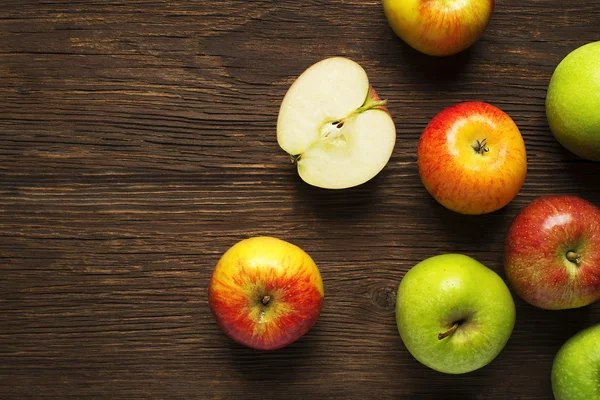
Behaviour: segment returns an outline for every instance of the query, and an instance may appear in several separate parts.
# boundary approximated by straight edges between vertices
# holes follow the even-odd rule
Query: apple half
[[[277,125],[277,139],[281,148],[290,154],[292,161],[296,163],[299,175],[307,184],[328,189],[342,189],[359,185],[371,179],[381,171],[390,159],[396,141],[396,131],[394,123],[385,106],[386,102],[381,101],[370,84],[366,73],[360,65],[349,59],[341,57],[333,57],[321,61],[311,66],[297,78],[286,94],[280,108]]]

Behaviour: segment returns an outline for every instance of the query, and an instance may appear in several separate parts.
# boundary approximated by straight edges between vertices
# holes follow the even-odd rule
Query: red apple
[[[389,24],[396,34],[414,48],[428,55],[443,56],[454,54],[463,50],[475,43],[484,32],[491,19],[495,4],[495,0],[383,0],[384,11]]]
[[[208,291],[211,310],[219,326],[232,339],[251,348],[263,350],[274,350],[285,346],[295,341],[305,334],[316,322],[322,309],[324,294],[323,286],[319,270],[310,256],[297,246],[281,240],[269,237],[256,237],[241,241],[233,246],[222,256],[213,273]]]
[[[505,206],[515,197],[524,183],[527,167],[525,145],[519,129],[511,118],[501,110],[489,104],[481,102],[466,102],[449,107],[435,116],[425,129],[419,141],[417,150],[419,174],[426,189],[437,201],[450,210],[465,214],[482,214],[492,212]]]
[[[517,294],[531,304],[541,308],[552,310],[575,308],[587,305],[600,298],[600,209],[587,201],[575,196],[558,195],[541,197],[533,201],[516,216],[508,232],[505,248],[505,268],[507,276]]]

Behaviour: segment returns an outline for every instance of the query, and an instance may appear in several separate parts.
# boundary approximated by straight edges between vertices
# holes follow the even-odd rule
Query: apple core
[[[316,145],[321,141],[328,141],[332,144],[338,146],[343,146],[348,144],[349,140],[344,136],[352,133],[345,129],[344,127],[345,122],[354,118],[358,115],[366,111],[387,106],[387,100],[382,100],[374,101],[367,97],[365,104],[353,111],[345,117],[331,122],[325,122],[320,131],[321,133],[319,138],[309,146],[309,150],[312,145]],[[291,155],[293,162],[297,162],[302,158],[302,154],[298,154],[294,155]]]

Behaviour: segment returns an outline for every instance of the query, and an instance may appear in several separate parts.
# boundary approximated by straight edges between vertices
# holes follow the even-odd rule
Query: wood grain
[[[449,58],[429,58],[407,47],[387,26],[379,0],[236,1],[4,0],[0,5],[0,383],[1,399],[55,398],[236,399],[330,398],[352,399],[551,399],[549,376],[553,355],[569,336],[600,319],[599,305],[563,312],[544,312],[517,300],[517,325],[507,347],[489,367],[464,376],[443,376],[416,363],[399,340],[394,317],[395,290],[404,273],[419,260],[444,252],[467,253],[502,274],[503,237],[512,217],[533,198],[549,193],[573,193],[600,205],[600,164],[581,161],[561,148],[552,137],[545,119],[544,102],[547,85],[555,65],[572,49],[600,38],[600,2],[577,0],[498,1],[493,20],[484,37],[470,50]],[[294,78],[315,61],[334,55],[348,56],[363,65],[379,94],[386,99],[397,126],[398,140],[392,159],[382,173],[364,186],[344,191],[323,191],[303,184],[276,142],[275,129],[279,103]],[[302,246],[320,265],[327,297],[321,319],[308,335],[286,349],[269,353],[255,352],[233,343],[216,327],[207,304],[207,283],[219,256],[238,240],[255,235],[272,235]],[[428,121],[444,107],[465,100],[483,100],[499,106],[513,117],[525,137],[529,164],[528,178],[519,196],[505,209],[484,217],[460,217],[435,204],[420,183],[416,167],[416,141]]]

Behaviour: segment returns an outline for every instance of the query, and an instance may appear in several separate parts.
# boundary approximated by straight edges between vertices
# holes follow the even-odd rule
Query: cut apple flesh
[[[362,67],[353,61],[345,58],[336,57],[324,60],[310,67],[296,80],[287,93],[281,105],[277,128],[277,137],[279,145],[297,161],[299,174],[304,181],[312,185],[325,188],[338,189],[356,186],[369,180],[379,173],[390,159],[395,142],[396,134],[394,123],[375,94],[370,88],[368,78]]]

